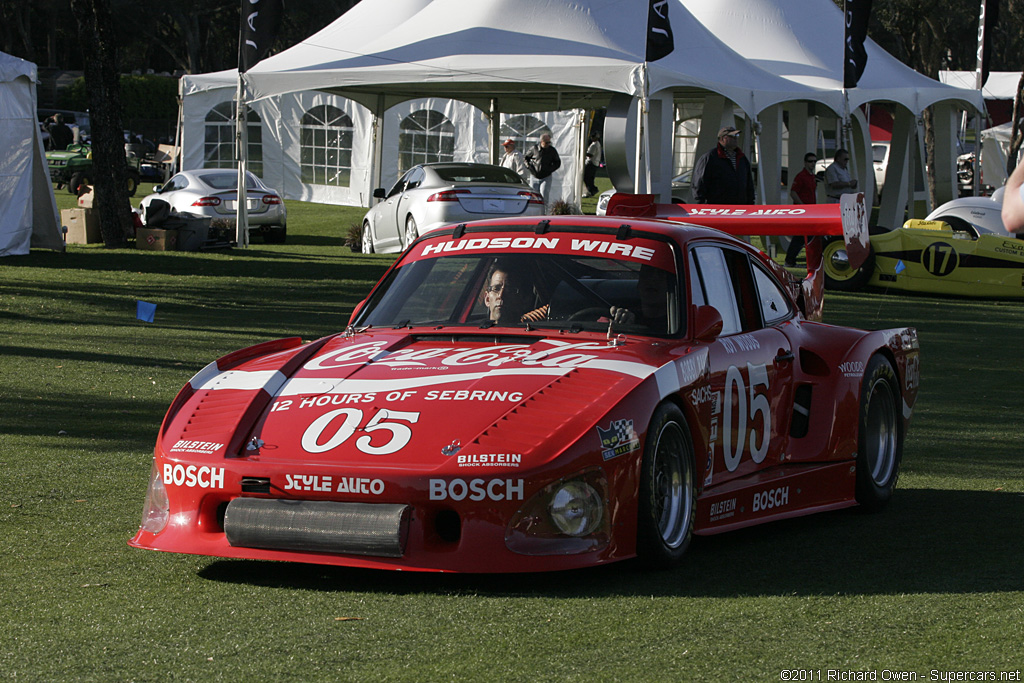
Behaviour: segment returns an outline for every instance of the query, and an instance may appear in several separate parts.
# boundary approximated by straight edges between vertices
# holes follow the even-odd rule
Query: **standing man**
[[[599,167],[602,154],[602,149],[598,132],[591,132],[590,143],[587,148],[585,153],[584,172],[584,183],[587,189],[587,193],[584,197],[590,197],[598,194],[598,189],[595,183],[596,173]]]
[[[71,129],[64,123],[64,119],[62,113],[57,113],[51,117],[46,127],[46,129],[49,134],[49,148],[53,151],[64,151],[73,141],[74,135]]]
[[[817,158],[815,153],[805,153],[803,169],[795,177],[791,185],[790,196],[794,204],[817,204],[816,187],[817,180],[814,171]],[[805,244],[804,236],[796,236],[791,239],[786,255],[785,262],[786,267],[795,267],[797,257]]]
[[[702,204],[753,204],[755,195],[750,162],[738,147],[738,138],[740,131],[730,126],[719,129],[717,146],[699,158],[694,168],[692,186],[695,202]]]
[[[825,185],[829,203],[839,203],[842,194],[857,193],[857,179],[852,179],[847,168],[850,157],[849,152],[843,148],[839,148],[836,152],[833,163],[828,166],[825,171]]]
[[[500,166],[512,170],[520,176],[524,183],[530,184],[530,174],[522,154],[516,150],[516,144],[514,140],[510,138],[505,140],[503,144],[504,154],[500,161]]]
[[[545,133],[541,135],[539,143],[533,146],[525,156],[528,167],[533,176],[532,188],[542,196],[546,204],[548,200],[552,180],[551,176],[561,165],[559,154],[556,149],[551,143],[551,133]]]

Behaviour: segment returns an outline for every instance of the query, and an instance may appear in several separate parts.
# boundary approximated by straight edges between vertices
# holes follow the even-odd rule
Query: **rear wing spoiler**
[[[869,211],[865,204],[864,193],[842,195],[840,204],[767,205],[692,205],[656,203],[654,195],[639,195],[616,193],[610,198],[606,212],[608,216],[658,219],[714,228],[736,236],[807,236],[806,247],[807,274],[802,283],[806,313],[809,318],[820,317],[824,285],[822,253],[823,241],[816,238],[842,235],[851,267],[858,268],[868,256],[870,250],[868,229]]]

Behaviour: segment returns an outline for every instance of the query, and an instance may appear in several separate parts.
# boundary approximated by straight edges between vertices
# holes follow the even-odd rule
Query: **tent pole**
[[[236,154],[238,161],[236,214],[236,242],[238,247],[247,248],[249,241],[248,236],[246,180],[247,160],[247,107],[245,99],[244,72],[239,72],[238,89],[236,107]]]

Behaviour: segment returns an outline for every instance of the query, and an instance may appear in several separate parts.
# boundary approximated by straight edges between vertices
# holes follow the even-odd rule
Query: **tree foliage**
[[[237,65],[240,0],[177,0],[161,3],[140,3],[136,0],[109,0],[112,31],[118,42],[121,72],[140,71],[204,73],[233,68]],[[78,26],[67,0],[34,0],[30,2],[5,1],[0,3],[0,50],[32,61],[43,67],[53,67],[68,70],[84,70],[89,47],[86,36],[79,40]],[[328,24],[356,4],[357,0],[285,0],[284,18],[273,52],[281,51],[303,40]]]

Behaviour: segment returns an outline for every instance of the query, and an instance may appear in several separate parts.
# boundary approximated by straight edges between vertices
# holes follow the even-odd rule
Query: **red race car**
[[[654,567],[679,562],[693,537],[856,504],[878,509],[891,497],[897,478],[907,423],[918,392],[920,345],[912,327],[870,332],[821,324],[808,283],[819,273],[811,247],[812,276],[799,280],[746,242],[706,227],[688,222],[571,216],[483,221],[431,231],[413,244],[358,306],[344,332],[305,344],[297,338],[269,342],[230,354],[203,369],[178,393],[160,428],[141,528],[130,542],[134,547],[204,555],[422,571],[497,572],[564,570],[638,557]],[[794,219],[787,234],[840,233],[839,211],[822,207],[804,226]],[[717,226],[756,234],[758,217],[715,215]]]

